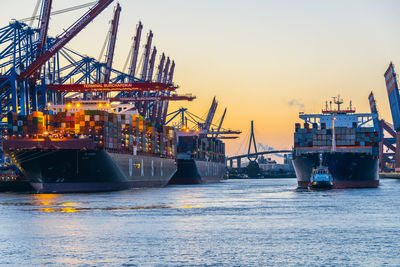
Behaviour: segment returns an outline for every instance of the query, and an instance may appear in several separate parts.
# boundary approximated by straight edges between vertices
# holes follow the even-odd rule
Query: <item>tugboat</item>
[[[322,165],[322,154],[320,154],[320,164],[317,168],[313,168],[312,175],[310,179],[310,184],[308,185],[308,189],[311,190],[328,190],[333,188],[332,176],[329,174],[328,167]]]

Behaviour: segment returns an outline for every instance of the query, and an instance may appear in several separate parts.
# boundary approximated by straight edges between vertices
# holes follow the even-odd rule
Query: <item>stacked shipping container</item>
[[[43,113],[35,111],[32,115],[18,115],[17,113],[9,112],[7,117],[8,127],[8,134],[22,135],[41,134],[44,132],[44,120]]]
[[[350,146],[363,147],[365,146],[378,147],[379,138],[379,134],[374,129],[374,127],[356,127],[351,128],[343,127],[335,127],[335,136],[336,146]],[[332,146],[332,129],[326,129],[325,125],[322,123],[319,129],[316,124],[310,129],[309,124],[305,123],[303,129],[298,122],[295,127],[294,142],[294,147],[321,147]]]
[[[32,115],[22,116],[12,112],[8,113],[8,135],[13,138],[23,137],[36,138],[42,138],[45,136],[52,138],[89,138],[93,140],[99,149],[104,149],[119,153],[129,153],[137,155],[155,154],[164,157],[175,158],[175,133],[174,128],[166,126],[156,129],[151,122],[144,120],[140,115],[119,114],[108,112],[104,110],[81,110],[78,112],[70,112],[66,111],[60,112],[54,115],[45,115],[41,112],[34,112]]]
[[[191,153],[193,159],[203,160],[217,162],[225,162],[225,144],[220,140],[215,138],[209,137],[201,137],[197,135],[191,135],[187,136],[183,135],[184,136],[179,136],[179,140],[178,153]]]

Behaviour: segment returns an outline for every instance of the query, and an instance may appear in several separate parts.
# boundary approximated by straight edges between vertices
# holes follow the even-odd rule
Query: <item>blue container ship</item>
[[[322,155],[322,164],[327,167],[333,179],[333,188],[358,188],[379,187],[379,181],[379,132],[374,128],[372,123],[377,114],[365,113],[355,113],[355,109],[353,109],[350,101],[350,107],[346,109],[340,109],[343,102],[339,96],[334,98],[333,102],[337,105],[337,109],[332,109],[332,102],[323,109],[321,114],[308,114],[300,113],[299,118],[305,121],[302,129],[300,123],[295,123],[293,163],[297,178],[298,184],[298,188],[307,188],[310,183],[310,179],[312,175],[312,170],[320,164],[320,158]]]

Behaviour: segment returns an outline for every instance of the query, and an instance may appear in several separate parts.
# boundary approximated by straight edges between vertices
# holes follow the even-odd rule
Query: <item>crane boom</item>
[[[164,66],[165,58],[165,54],[163,53],[160,60],[158,67],[157,74],[156,82],[161,82],[162,74]],[[154,103],[151,113],[151,121],[154,122],[156,121],[156,115],[158,114],[158,110],[160,107],[161,102],[157,102],[159,103]],[[159,96],[161,92],[157,92],[157,96]]]
[[[161,82],[164,67],[165,59],[165,55],[163,52],[157,69],[156,83],[157,82]],[[162,102],[156,102],[158,103],[154,103],[151,113],[151,121],[153,122],[155,122],[159,119],[156,117],[160,108],[160,105],[162,105]],[[164,95],[163,92],[157,92],[156,96],[163,95]]]
[[[39,22],[39,34],[38,41],[36,47],[36,58],[42,53],[46,45],[47,39],[50,16],[52,4],[52,0],[44,0],[42,4],[42,7]],[[40,77],[40,73],[41,69],[39,68],[36,72],[34,76],[34,79],[30,81],[31,86],[32,84],[33,86]]]
[[[371,92],[368,98],[369,99],[371,112],[372,113],[377,115],[373,120],[373,124],[375,129],[379,134],[381,136],[380,126],[379,121],[378,112],[376,107],[376,103],[375,101],[373,92],[371,90]]]
[[[168,82],[167,81],[169,69],[170,63],[170,59],[171,58],[167,57],[167,60],[164,70],[162,77],[162,80],[160,80],[164,83]]]
[[[152,81],[153,74],[155,62],[157,50],[156,51],[156,47],[153,47],[153,49],[151,57],[149,63],[149,68],[147,77],[147,81]],[[148,107],[149,103],[148,101],[147,101],[143,103],[143,116],[146,117]],[[145,96],[148,96],[149,92],[145,93]],[[154,103],[153,106],[157,104],[155,103]]]
[[[148,71],[148,65],[150,54],[151,46],[153,35],[152,31],[150,29],[145,47],[144,57],[142,71],[141,78],[142,80],[146,80],[146,76]],[[137,104],[137,110],[138,110],[140,115],[144,116],[143,103],[139,101]],[[139,92],[138,96],[141,97],[143,96],[143,92]]]
[[[153,34],[151,30],[150,31],[148,35],[147,42],[145,46],[144,59],[143,63],[143,67],[141,77],[142,80],[146,80],[146,76],[148,69],[148,65],[149,61],[150,53],[152,42]]]
[[[398,85],[397,80],[397,76],[394,70],[394,65],[393,67],[392,61],[384,75],[385,79],[390,106],[394,128],[396,132],[400,131],[400,97]]]
[[[162,75],[164,66],[165,58],[165,54],[163,53],[161,57],[160,62],[158,68],[157,77],[156,82],[161,82]]]
[[[120,16],[121,8],[120,4],[118,3],[115,9],[114,16],[112,22],[110,38],[108,46],[107,54],[106,59],[106,67],[104,77],[104,83],[109,83],[113,61],[114,53],[117,36],[119,21]]]
[[[163,124],[165,123],[164,116],[164,109],[165,103],[161,101],[162,102],[158,103],[157,115],[156,124]],[[165,67],[160,77],[161,81],[161,82],[166,83],[169,69],[169,64],[171,63],[169,57],[167,57],[167,63],[165,63]],[[162,94],[165,95],[165,92]]]
[[[212,121],[214,117],[216,109],[217,109],[218,103],[216,100],[216,98],[214,97],[210,108],[208,113],[207,117],[203,126],[203,129],[207,132],[209,132],[210,126],[211,128]]]
[[[166,120],[168,109],[169,102],[165,102],[163,105],[162,122],[163,125],[166,121]],[[172,64],[169,73],[167,81],[168,84],[172,84],[172,81],[174,73],[175,65],[174,61],[172,61]],[[166,94],[168,97],[170,93],[168,92],[166,92]]]
[[[39,36],[36,48],[36,56],[38,56],[42,51],[46,44],[48,31],[48,27],[50,18],[50,14],[52,5],[52,0],[44,0],[40,16],[39,29]]]
[[[157,51],[156,47],[153,47],[152,55],[151,55],[149,68],[147,78],[146,80],[151,82],[152,80],[153,74],[155,63]]]
[[[92,8],[77,21],[68,28],[55,42],[51,47],[44,52],[24,71],[18,76],[19,80],[23,80],[29,77],[36,71],[40,68],[53,56],[72,39],[84,28],[96,17],[109,5],[114,1],[112,0],[99,0],[96,5]]]
[[[169,72],[169,76],[167,82],[168,84],[172,84],[174,74],[175,64],[173,60],[172,63],[171,68]]]
[[[218,136],[222,126],[226,113],[227,109],[226,107],[221,118],[217,131],[216,136]]]
[[[134,82],[134,81],[133,77],[135,76],[136,68],[137,61],[140,44],[141,34],[143,26],[141,22],[139,20],[139,25],[138,23],[136,34],[134,38],[133,51],[132,53],[131,64],[129,75],[130,75],[129,82]]]

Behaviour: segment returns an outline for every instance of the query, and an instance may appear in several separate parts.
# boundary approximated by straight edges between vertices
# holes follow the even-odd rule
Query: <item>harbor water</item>
[[[35,265],[99,266],[134,266],[138,265],[163,266],[189,265],[194,266],[212,265],[219,266],[303,266],[360,266],[400,266],[400,256],[398,249],[400,245],[400,180],[382,179],[380,188],[336,190],[312,192],[305,190],[296,190],[297,179],[262,179],[258,180],[228,180],[221,183],[134,190],[108,193],[82,194],[18,194],[6,193],[0,194],[0,264],[22,266]]]

